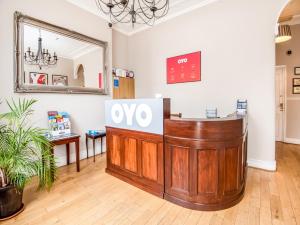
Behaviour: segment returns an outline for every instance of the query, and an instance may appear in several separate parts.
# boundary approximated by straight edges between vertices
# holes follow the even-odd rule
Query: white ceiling
[[[36,53],[38,46],[39,31],[41,32],[42,42],[43,48],[48,49],[50,54],[53,55],[54,51],[58,56],[58,58],[62,57],[63,58],[71,59],[75,59],[83,55],[95,50],[101,47],[78,40],[61,35],[60,34],[37,28],[37,27],[24,24],[24,51],[27,51],[28,47]]]
[[[218,1],[216,0],[170,0],[170,9],[167,15],[159,20],[155,21],[155,25],[180,15],[186,13],[195,9],[206,5],[213,2]],[[65,0],[67,1],[104,19],[109,22],[109,18],[103,13],[98,8],[96,4],[95,0]],[[133,28],[131,24],[115,24],[113,27],[114,29],[119,31],[127,35],[131,35],[146,29],[150,28],[152,28],[146,25],[137,25]]]

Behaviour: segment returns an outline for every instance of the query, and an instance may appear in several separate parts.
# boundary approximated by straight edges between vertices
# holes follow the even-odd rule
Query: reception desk
[[[247,165],[247,116],[232,115],[225,118],[215,119],[183,119],[170,117],[170,99],[140,99],[138,100],[116,100],[108,101],[106,105],[107,137],[107,165],[106,172],[142,189],[174,203],[189,208],[199,210],[217,210],[227,208],[236,204],[242,199],[245,188]],[[115,117],[114,122],[111,117]]]

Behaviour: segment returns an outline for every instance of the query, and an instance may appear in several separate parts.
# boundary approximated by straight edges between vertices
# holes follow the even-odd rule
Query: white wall
[[[112,33],[112,44],[113,42],[112,51],[112,64],[114,68],[117,68],[128,69],[128,50],[129,52],[128,45],[128,36],[125,35],[115,30],[113,30]]]
[[[184,117],[202,117],[207,106],[215,105],[222,116],[235,111],[235,103],[238,98],[249,99],[249,142],[248,159],[249,165],[272,170],[276,169],[275,154],[275,96],[274,85],[275,63],[275,52],[274,35],[276,22],[280,12],[287,0],[219,0],[219,1],[158,25],[150,29],[129,37],[129,68],[135,72],[136,78],[136,97],[152,97],[157,93],[162,93],[164,97],[171,97],[172,112],[182,112]],[[166,58],[195,51],[202,51],[202,81],[198,82],[170,85],[166,85]]]
[[[84,75],[84,81],[85,87],[92,88],[99,88],[99,73],[102,73],[103,76],[103,67],[104,69],[103,62],[103,48],[97,48],[97,49],[87,53],[87,54],[82,55],[74,60],[74,68],[78,68],[81,64],[83,65]],[[74,72],[77,73],[77,71]]]
[[[83,158],[86,154],[84,142],[84,133],[89,129],[104,129],[104,100],[109,99],[111,96],[87,95],[46,94],[15,94],[13,91],[13,68],[14,64],[13,57],[13,15],[16,10],[31,16],[48,22],[60,26],[76,31],[100,40],[109,42],[109,52],[110,57],[109,62],[111,62],[111,30],[107,27],[107,23],[96,16],[89,13],[65,1],[59,0],[53,0],[49,1],[43,0],[0,0],[0,47],[1,51],[0,70],[0,99],[20,98],[36,98],[38,102],[35,107],[36,112],[33,119],[37,125],[42,127],[47,128],[47,111],[51,110],[68,111],[71,115],[73,131],[81,134],[81,155]],[[64,164],[66,160],[64,147],[59,147],[56,151],[60,165]],[[0,112],[8,109],[2,104],[0,107]],[[74,147],[72,145],[72,155],[71,160],[74,161],[75,155],[73,151]],[[100,150],[98,145],[98,152]]]

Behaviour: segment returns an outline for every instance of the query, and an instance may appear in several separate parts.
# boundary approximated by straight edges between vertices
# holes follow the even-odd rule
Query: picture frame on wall
[[[29,83],[33,85],[48,85],[48,74],[46,73],[34,72],[30,72],[29,75]]]
[[[201,81],[201,51],[191,53],[177,56],[167,58],[166,60],[167,84],[174,84],[179,83],[194,82]]]
[[[57,86],[68,86],[68,76],[62,75],[52,75],[52,85]]]
[[[293,94],[300,94],[300,86],[293,86]]]
[[[300,86],[300,78],[294,78],[293,81],[293,86]]]
[[[294,67],[294,75],[300,75],[300,67]]]

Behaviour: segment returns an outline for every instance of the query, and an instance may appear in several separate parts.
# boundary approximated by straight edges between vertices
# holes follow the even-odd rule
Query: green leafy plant
[[[0,115],[0,188],[5,186],[12,185],[21,190],[23,190],[24,186],[35,176],[37,176],[39,183],[38,187],[50,189],[54,181],[56,171],[55,162],[50,149],[50,143],[44,135],[45,131],[44,130],[33,126],[30,122],[30,116],[34,113],[32,107],[36,100],[19,99],[18,101],[11,100],[6,102],[9,108],[9,112]]]

